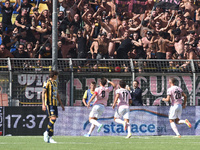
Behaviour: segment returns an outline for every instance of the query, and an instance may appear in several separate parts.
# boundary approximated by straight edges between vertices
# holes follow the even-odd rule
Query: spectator
[[[133,87],[134,88],[130,89],[130,92],[132,100],[132,106],[143,106],[142,97],[142,90],[138,87],[139,83],[137,80],[134,80],[133,83]]]
[[[26,9],[27,10],[27,14],[29,17],[32,6],[33,7],[29,2],[28,0],[23,0],[23,1],[20,5],[19,3],[19,8],[18,6],[17,12],[19,12],[19,15],[23,9]]]
[[[113,39],[111,38],[115,37],[115,31],[113,25],[109,23],[111,18],[108,16],[107,17],[106,15],[105,20],[103,23],[100,19],[101,28],[101,32],[105,32],[107,34],[107,38],[109,39]],[[111,58],[113,58],[115,48],[114,46],[114,42],[111,42],[110,40],[108,48],[108,53]]]
[[[33,11],[31,24],[34,28],[35,27],[39,24],[39,20],[38,19],[40,18],[38,18],[40,14],[39,15],[38,8],[36,7],[32,9],[34,10]]]
[[[58,54],[58,58],[63,58],[62,53],[62,41],[60,40],[58,40],[58,50],[57,48]]]
[[[0,47],[0,58],[8,58],[6,57],[14,58],[14,56],[10,53],[11,52],[6,49],[4,44],[1,44]]]
[[[90,35],[92,28],[93,23],[94,23],[92,19],[92,15],[89,11],[89,8],[82,16],[82,18],[85,24],[84,29],[85,29],[87,34]]]
[[[176,54],[176,58],[179,59],[183,59],[184,57],[184,44],[186,40],[186,38],[185,37],[181,37],[180,34],[181,34],[181,30],[179,29],[175,29],[177,30],[173,30],[172,32],[174,35],[174,42],[175,40],[174,46]]]
[[[2,3],[2,2],[1,0],[0,5],[2,9],[1,13],[2,11],[2,20],[3,30],[4,32],[6,28],[7,28],[11,29],[12,27],[12,23],[11,19],[12,15],[13,12],[16,7],[17,3],[17,0],[16,0],[14,5],[10,6],[10,2],[9,0],[5,0],[5,7]]]
[[[117,50],[117,58],[120,59],[128,59],[128,51],[129,53],[132,49],[133,44],[132,43],[133,35],[129,35],[131,36],[127,36],[126,39],[123,40]],[[127,33],[128,35],[128,32],[123,33],[126,34]]]
[[[137,57],[140,59],[145,59],[146,58],[146,54],[144,50],[143,49],[142,45],[142,41],[139,37],[138,32],[134,32],[133,37],[132,43],[134,44],[134,48],[135,48],[137,52],[135,53],[137,53]]]
[[[22,9],[21,14],[19,14],[16,18],[15,22],[15,26],[20,27],[24,29],[26,28],[26,25],[22,24],[21,20],[22,22],[21,18],[23,17],[26,18],[28,24],[32,24],[31,23],[30,17],[29,17],[26,9]]]
[[[144,51],[146,51],[146,53],[147,59],[151,59],[152,57],[152,59],[156,57],[155,56],[156,52],[154,50],[153,52],[152,45],[150,42],[152,37],[152,33],[153,34],[151,31],[147,31],[146,36],[142,38],[142,43]]]
[[[37,41],[35,47],[33,47],[34,44],[30,42],[31,43],[27,43],[25,52],[27,52],[28,53],[30,58],[36,58],[36,52],[39,47],[39,41]]]
[[[30,39],[30,38],[27,34],[27,33],[26,29],[21,29],[19,33],[20,33],[17,37],[18,40],[15,45],[16,45],[17,49],[20,44],[25,45],[28,43],[26,42],[31,42]]]
[[[80,18],[79,14],[75,14],[74,17],[74,19],[72,21],[70,26],[73,26],[74,30],[73,28],[73,33],[76,33],[77,35],[78,30],[79,30],[81,26],[80,22],[81,24],[80,19]]]
[[[52,58],[52,49],[50,43],[47,43],[44,48],[42,48],[39,52],[39,58],[38,56],[39,60],[41,58]]]
[[[84,30],[83,34],[81,29],[79,29],[77,33],[77,43],[76,47],[78,52],[78,58],[86,58],[87,56],[88,49],[87,46],[86,32]]]
[[[90,48],[91,53],[94,59],[95,58],[95,54],[97,59],[109,58],[108,51],[108,47],[110,39],[109,41],[106,37],[106,33],[104,32],[99,35],[101,36],[96,39],[95,38]]]
[[[153,43],[157,43],[158,45],[158,49],[160,50],[158,50],[156,55],[157,57],[157,59],[166,59],[166,52],[167,44],[173,44],[174,43],[174,39],[173,41],[169,41],[168,39],[164,39],[164,32],[159,32],[159,36],[158,39],[154,40],[154,37],[152,38],[150,43],[153,44]]]
[[[16,43],[18,40],[17,36],[12,36],[12,30],[10,29],[9,28],[6,32],[4,39],[3,37],[3,42],[1,42],[5,45],[6,49],[10,51],[12,45]]]
[[[29,54],[28,53],[24,51],[24,45],[23,44],[19,44],[18,49],[17,50],[13,52],[14,57],[17,58],[29,58]]]
[[[129,30],[129,28],[126,20],[123,20],[121,25],[119,26],[118,31],[117,37],[122,37],[124,34],[124,32]]]
[[[191,18],[190,16],[186,16],[185,19],[185,29],[188,31],[195,30],[194,23]]]
[[[46,23],[50,23],[51,21],[51,17],[49,11],[45,9],[45,10],[42,11],[38,17],[38,20],[41,21],[42,21]]]

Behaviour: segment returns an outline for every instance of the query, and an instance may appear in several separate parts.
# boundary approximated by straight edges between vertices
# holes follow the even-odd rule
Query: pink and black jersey
[[[97,104],[104,104],[102,105],[107,106],[107,102],[109,95],[109,91],[110,93],[113,89],[113,87],[112,86],[108,87],[105,87],[101,86],[97,88],[96,88],[94,93],[96,94],[94,105]]]
[[[171,105],[174,106],[172,105],[182,104],[182,100],[181,97],[182,99],[182,94],[183,90],[179,87],[177,86],[174,86],[170,87],[167,91],[167,95],[170,95],[171,101]]]
[[[122,106],[127,107],[129,107],[129,100],[131,99],[131,95],[130,95],[129,91],[123,88],[118,89],[116,90],[116,94],[119,94],[118,103],[118,107]]]

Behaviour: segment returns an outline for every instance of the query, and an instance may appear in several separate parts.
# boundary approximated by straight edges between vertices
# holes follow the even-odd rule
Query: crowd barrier
[[[98,85],[101,78],[105,77],[112,81],[118,85],[119,81],[123,79],[130,86],[132,86],[132,81],[135,79],[139,81],[139,86],[143,91],[142,96],[144,106],[168,106],[169,104],[161,101],[162,97],[166,97],[166,92],[169,87],[168,82],[169,77],[173,77],[177,80],[176,84],[180,86],[187,95],[187,105],[189,106],[200,105],[200,81],[199,70],[200,60],[161,60],[153,59],[149,60],[133,59],[102,59],[98,60],[90,59],[58,59],[58,72],[59,70],[58,89],[63,103],[67,106],[81,106],[82,102],[81,101],[85,90],[88,89],[91,82],[96,81]],[[48,79],[49,70],[52,70],[52,59],[9,59],[0,59],[0,106],[34,106],[41,105],[41,95],[43,82]],[[112,104],[115,95],[115,91],[118,87],[109,95],[108,106]]]

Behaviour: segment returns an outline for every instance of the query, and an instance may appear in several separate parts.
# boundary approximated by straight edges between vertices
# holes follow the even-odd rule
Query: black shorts
[[[58,116],[58,111],[57,106],[51,106],[47,105],[46,108],[46,112],[49,118],[53,116],[59,117]]]
[[[157,51],[156,57],[157,55],[157,59],[166,59],[166,53],[158,52]]]

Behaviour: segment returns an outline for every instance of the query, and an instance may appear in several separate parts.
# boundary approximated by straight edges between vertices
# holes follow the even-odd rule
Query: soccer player
[[[187,97],[186,95],[180,87],[176,86],[175,85],[175,78],[170,78],[169,81],[170,88],[167,91],[167,98],[163,98],[162,100],[167,102],[171,100],[171,106],[169,112],[169,119],[171,127],[175,133],[177,138],[181,138],[181,135],[180,135],[176,126],[176,124],[187,124],[188,127],[191,128],[191,124],[187,119],[183,120],[180,120],[182,112],[182,108],[184,109],[186,107],[186,103]],[[182,101],[181,99],[183,95],[184,99],[183,106],[182,105]]]
[[[83,97],[82,101],[85,106],[87,106],[87,104],[90,99],[93,95],[95,91],[96,86],[96,82],[91,82],[90,87],[90,89],[86,90]],[[90,103],[91,107],[93,105],[94,101]]]
[[[117,86],[112,82],[110,81],[105,78],[102,78],[100,82],[100,87],[96,88],[94,93],[90,100],[89,101],[87,105],[88,109],[90,107],[90,103],[94,100],[95,97],[95,103],[94,101],[93,107],[89,115],[89,120],[91,124],[92,124],[88,133],[87,132],[87,137],[91,136],[91,133],[94,129],[96,125],[98,127],[97,132],[100,132],[102,127],[103,127],[103,124],[100,124],[97,120],[102,114],[104,111],[106,105],[107,107],[107,101],[109,96],[109,92],[110,92]],[[107,82],[111,84],[113,86],[107,87],[105,87],[105,86]]]
[[[49,75],[49,79],[45,82],[44,82],[42,94],[42,110],[47,112],[47,114],[49,118],[49,122],[47,126],[47,128],[43,135],[44,135],[44,141],[48,143],[58,143],[52,139],[53,134],[53,130],[54,124],[56,121],[57,116],[58,118],[57,101],[58,100],[61,106],[63,111],[65,110],[65,109],[61,101],[60,97],[58,93],[57,87],[57,83],[56,80],[58,76],[58,72],[56,71],[51,71]]]
[[[127,127],[128,131],[128,134],[126,138],[130,138],[131,136],[131,130],[129,122],[129,117],[130,111],[129,106],[131,103],[131,96],[128,90],[124,88],[126,87],[126,85],[125,81],[121,80],[119,83],[120,89],[118,89],[116,90],[116,94],[112,108],[114,109],[117,103],[118,107],[115,113],[114,118],[115,122],[120,123],[118,124],[123,124],[124,128],[124,130],[125,132]],[[123,115],[124,121],[120,119]]]

